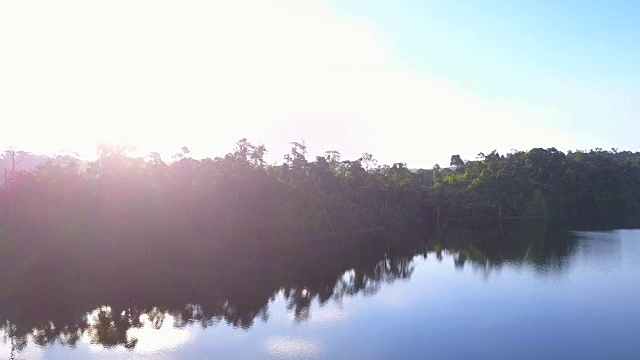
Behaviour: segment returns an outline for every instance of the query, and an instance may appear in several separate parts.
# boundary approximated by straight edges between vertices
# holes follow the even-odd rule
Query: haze
[[[68,150],[90,155],[101,142],[133,145],[169,156],[187,144],[195,157],[223,155],[241,138],[267,145],[269,162],[281,162],[290,142],[305,139],[312,155],[336,149],[349,159],[369,151],[384,164],[403,160],[411,167],[430,167],[437,163],[447,165],[451,153],[473,160],[479,151],[556,147],[560,150],[620,147],[631,151],[638,148],[634,138],[640,128],[635,120],[639,58],[633,48],[639,38],[637,5],[618,1],[509,3],[491,1],[469,5],[463,2],[301,1],[118,1],[98,2],[66,1],[7,1],[0,3],[0,118],[2,122],[1,146],[48,154]]]

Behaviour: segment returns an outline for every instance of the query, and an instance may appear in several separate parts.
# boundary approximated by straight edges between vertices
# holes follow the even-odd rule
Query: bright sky
[[[168,154],[177,153],[182,145],[190,146],[195,157],[223,155],[241,138],[268,146],[270,162],[281,161],[291,142],[305,139],[312,156],[335,148],[347,159],[368,151],[384,163],[404,161],[414,168],[448,164],[451,153],[472,160],[478,152],[554,146],[562,150],[602,147],[638,150],[640,95],[640,2],[634,1],[601,0],[479,1],[340,0],[330,1],[277,0],[217,1],[114,0],[106,1],[68,0],[0,1],[0,147],[14,146],[28,151],[50,153],[65,149],[93,154],[99,142],[126,143]]]

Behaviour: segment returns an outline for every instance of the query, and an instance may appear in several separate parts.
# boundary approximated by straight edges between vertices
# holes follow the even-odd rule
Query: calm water
[[[34,311],[33,319],[28,311],[9,311],[10,322],[5,324],[0,350],[0,358],[51,359],[130,359],[472,359],[640,359],[640,230],[620,230],[600,232],[552,232],[541,230],[503,236],[498,239],[472,233],[453,235],[403,248],[370,253],[338,259],[330,254],[313,256],[325,269],[311,270],[312,264],[287,265],[266,275],[260,270],[232,284],[217,285],[208,290],[216,300],[206,305],[180,304],[179,300],[160,309],[136,304],[68,309],[69,317],[60,316],[56,309]],[[73,323],[74,312],[82,315],[85,322]],[[39,323],[36,331],[18,332]],[[38,300],[47,309],[47,295]]]

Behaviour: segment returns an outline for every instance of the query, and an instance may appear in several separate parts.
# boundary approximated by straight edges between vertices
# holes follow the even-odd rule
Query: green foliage
[[[434,169],[434,186],[427,190],[427,203],[434,207],[440,207],[442,216],[448,223],[466,223],[483,222],[500,217],[536,217],[556,216],[567,217],[632,215],[640,209],[640,153],[594,150],[587,152],[570,152],[566,155],[554,148],[546,149],[536,148],[527,152],[516,151],[503,156],[494,151],[487,155],[480,153],[477,160],[460,165],[455,171],[447,169]]]
[[[267,165],[264,156],[268,150],[262,145],[254,145],[242,138],[231,152],[220,158],[195,160],[186,146],[167,164],[156,152],[144,157],[131,156],[131,148],[99,146],[97,160],[88,164],[85,171],[80,161],[71,157],[50,158],[33,171],[16,171],[15,181],[0,187],[0,224],[4,225],[3,235],[13,234],[0,245],[18,257],[30,254],[48,254],[73,249],[82,249],[90,241],[92,248],[114,253],[125,246],[130,252],[166,251],[178,247],[167,239],[176,238],[197,238],[202,245],[212,249],[222,246],[251,246],[261,241],[289,243],[311,237],[319,238],[396,225],[417,216],[414,209],[420,194],[413,185],[415,176],[402,164],[395,164],[391,167],[378,166],[370,153],[354,161],[342,160],[338,151],[330,151],[310,162],[305,143],[294,142],[282,165]]]
[[[478,159],[465,162],[457,154],[451,157],[452,168],[409,170],[405,164],[378,165],[372,155],[366,154],[355,160],[344,160],[336,150],[310,160],[304,142],[294,142],[282,165],[268,165],[264,159],[266,148],[241,139],[226,156],[199,160],[191,158],[189,149],[184,146],[171,163],[165,163],[156,152],[144,157],[131,156],[129,148],[99,147],[97,160],[88,164],[69,156],[47,159],[35,171],[17,171],[11,174],[11,181],[0,188],[0,228],[3,234],[0,247],[14,258],[45,256],[70,250],[87,252],[91,249],[115,253],[127,247],[132,259],[152,251],[169,252],[181,249],[180,244],[169,239],[195,239],[206,251],[227,246],[248,247],[264,241],[290,243],[385,227],[400,227],[409,222],[419,221],[435,227],[459,225],[484,225],[501,218],[632,214],[640,209],[640,157],[638,153],[596,150],[564,154],[554,148],[517,151],[504,155],[493,151],[488,154],[480,153]]]

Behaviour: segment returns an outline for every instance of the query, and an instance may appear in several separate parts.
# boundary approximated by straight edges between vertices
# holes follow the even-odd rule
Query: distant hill
[[[32,171],[37,169],[41,165],[50,160],[63,160],[67,158],[72,158],[80,163],[79,167],[80,171],[86,171],[87,163],[84,161],[69,155],[62,155],[54,157],[44,155],[40,155],[22,151],[16,153],[16,171]],[[11,157],[5,153],[0,156],[0,177],[4,169],[11,170]]]
[[[16,152],[16,171],[29,170],[34,170],[40,165],[47,161],[50,157],[43,155],[38,155],[26,152]],[[3,154],[0,158],[0,170],[5,169],[10,170],[12,166],[10,156]]]

